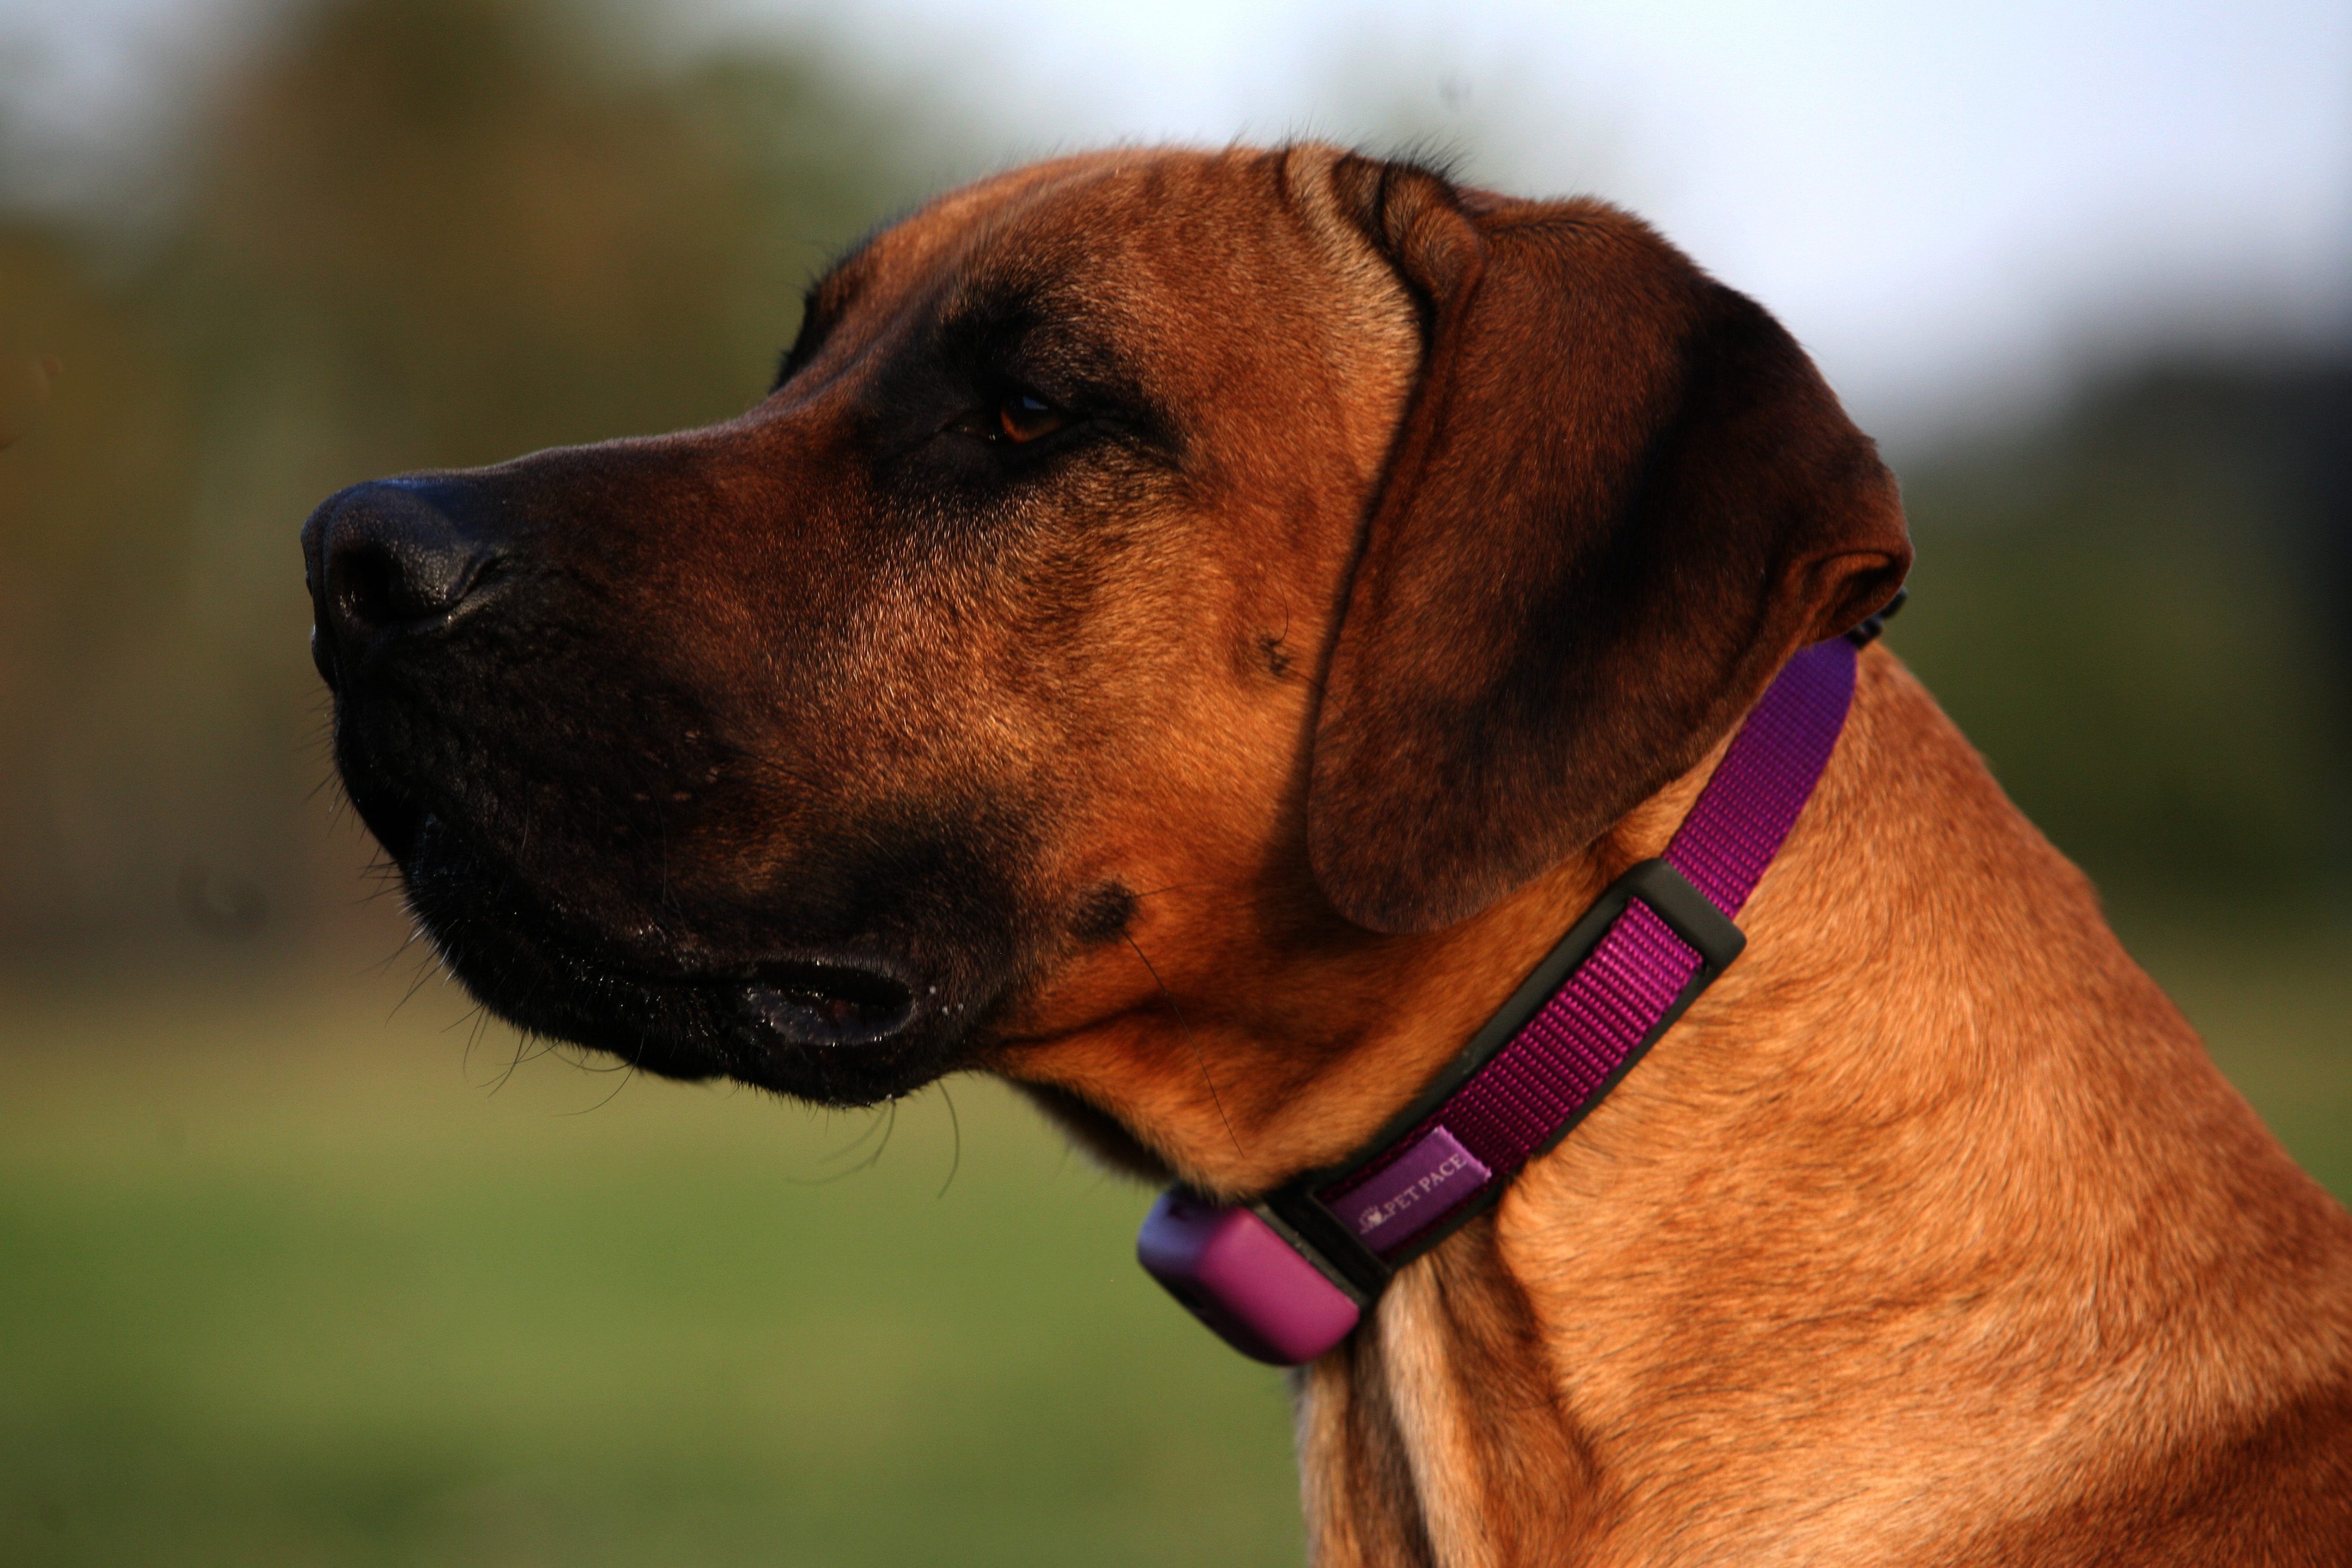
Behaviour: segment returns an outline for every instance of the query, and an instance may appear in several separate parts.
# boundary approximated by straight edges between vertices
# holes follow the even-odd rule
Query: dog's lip
[[[790,1045],[821,1050],[885,1044],[904,1032],[922,1010],[921,1000],[937,995],[937,985],[929,986],[919,998],[917,984],[896,968],[863,956],[856,958],[827,953],[795,955],[747,966],[737,973],[740,993],[754,1024]]]
[[[902,943],[883,933],[795,940],[790,913],[717,906],[692,913],[672,904],[656,913],[625,901],[550,888],[492,853],[443,810],[388,790],[368,792],[366,817],[392,833],[384,841],[404,874],[411,904],[452,969],[492,1010],[519,1027],[603,1050],[665,1076],[699,1081],[718,1076],[803,1100],[838,1105],[868,1104],[910,1092],[952,1067],[996,996],[959,963],[935,961],[920,943]]]
[[[578,972],[594,973],[655,992],[685,989],[740,1001],[740,1009],[758,1029],[793,1046],[833,1047],[885,1043],[929,1010],[922,1002],[937,1000],[938,984],[921,984],[909,967],[891,956],[868,950],[793,945],[714,952],[691,935],[646,925],[617,932],[609,923],[581,918],[581,912],[542,905],[544,917],[517,931],[552,959]],[[485,863],[469,846],[453,843],[437,812],[410,807],[403,864],[415,865],[433,855],[461,858],[479,872]]]
[[[940,985],[919,979],[908,966],[886,955],[826,948],[787,948],[714,963],[707,954],[672,965],[656,956],[649,963],[612,953],[597,954],[573,936],[541,931],[531,940],[572,967],[656,994],[698,993],[736,1015],[753,1040],[773,1051],[828,1052],[845,1049],[891,1046],[932,1014],[953,1014],[961,1009],[940,1001]]]

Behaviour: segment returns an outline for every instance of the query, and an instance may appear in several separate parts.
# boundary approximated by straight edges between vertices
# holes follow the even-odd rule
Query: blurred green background
[[[965,154],[950,110],[861,89],[823,42],[688,53],[645,47],[628,12],[497,0],[352,0],[278,6],[175,129],[168,184],[78,204],[34,198],[0,75],[0,1563],[1296,1563],[1300,1552],[1282,1380],[1228,1355],[1155,1294],[1128,1260],[1144,1194],[1097,1176],[992,1085],[958,1082],[878,1118],[819,1116],[757,1096],[635,1081],[523,1051],[429,971],[330,788],[294,529],[316,499],[356,478],[725,417],[755,399],[794,327],[800,287],[830,249],[920,195]],[[2352,1181],[2352,359],[2339,346],[2298,355],[2115,353],[2050,415],[1899,456],[1921,551],[1913,604],[1891,632],[2031,813],[2101,882],[2119,927],[2302,1160],[2343,1196]],[[43,407],[32,367],[63,361]]]

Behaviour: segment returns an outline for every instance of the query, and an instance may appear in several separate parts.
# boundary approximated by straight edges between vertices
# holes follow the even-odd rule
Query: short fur
[[[1594,202],[1523,203],[1311,144],[1266,152],[1122,152],[1032,166],[946,196],[862,247],[820,284],[775,392],[730,424],[345,491],[304,534],[343,777],[454,970],[506,1017],[681,1076],[723,1075],[835,1103],[879,1099],[961,1068],[1003,1073],[1115,1164],[1240,1197],[1345,1154],[1410,1099],[1612,876],[1664,847],[1742,714],[1790,653],[1884,603],[1910,560],[1893,482],[1784,331],[1633,219]],[[1403,1272],[1360,1333],[1298,1378],[1299,1453],[1318,1563],[2338,1563],[2352,1559],[2352,1219],[2292,1164],[2105,928],[2088,884],[2023,821],[1899,662],[1874,648],[1822,785],[1744,915],[1748,951],[1607,1102],[1486,1215]]]

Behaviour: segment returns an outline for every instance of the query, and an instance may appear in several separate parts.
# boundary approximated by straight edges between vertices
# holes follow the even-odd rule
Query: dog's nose
[[[456,479],[394,479],[357,485],[332,497],[315,512],[304,528],[306,571],[315,610],[313,654],[330,683],[336,681],[341,656],[370,657],[403,636],[440,629],[483,601],[497,575],[491,569],[505,552],[498,537],[496,503],[470,484]]]

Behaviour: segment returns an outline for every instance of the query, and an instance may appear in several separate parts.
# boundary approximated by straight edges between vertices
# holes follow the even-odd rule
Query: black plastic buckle
[[[1629,897],[1645,903],[1681,938],[1701,956],[1702,974],[1709,982],[1745,949],[1746,936],[1708,897],[1671,864],[1660,858],[1640,862],[1612,885],[1612,895],[1622,888]]]

